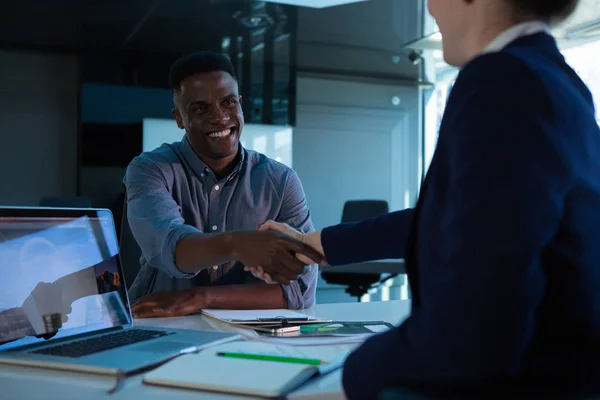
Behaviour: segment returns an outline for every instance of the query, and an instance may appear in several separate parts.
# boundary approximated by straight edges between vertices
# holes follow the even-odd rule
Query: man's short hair
[[[169,82],[174,95],[180,91],[182,81],[191,76],[202,73],[207,73],[221,71],[229,73],[235,81],[237,80],[232,63],[227,55],[214,52],[204,51],[186,55],[175,61],[171,66],[169,74]]]
[[[576,8],[580,0],[508,0],[511,6],[518,10],[519,14],[523,16],[531,17],[553,23],[561,22],[570,16]]]

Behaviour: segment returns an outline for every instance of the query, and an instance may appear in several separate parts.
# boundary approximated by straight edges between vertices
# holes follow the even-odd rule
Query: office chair
[[[359,302],[363,295],[368,293],[369,289],[376,286],[380,283],[380,274],[341,273],[331,271],[327,272],[322,272],[321,276],[327,283],[347,286],[345,291],[353,297],[357,297]],[[356,222],[375,217],[388,213],[389,209],[387,201],[381,200],[354,200],[345,202],[342,217],[342,223],[351,222]]]
[[[127,216],[127,203],[126,196],[123,196],[123,202],[120,235],[120,257],[125,277],[125,281],[127,285],[127,288],[130,288],[140,269],[140,264],[141,250],[131,231]]]
[[[77,196],[47,196],[42,198],[40,202],[40,206],[44,207],[63,208],[91,208],[91,203],[89,199],[85,197]]]

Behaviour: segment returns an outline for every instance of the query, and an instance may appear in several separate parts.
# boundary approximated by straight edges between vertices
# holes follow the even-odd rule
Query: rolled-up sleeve
[[[140,156],[133,160],[127,169],[124,181],[126,189],[127,203],[127,216],[132,233],[140,248],[143,256],[149,265],[160,270],[173,278],[190,278],[196,275],[182,272],[177,267],[175,261],[175,249],[179,240],[193,233],[200,233],[199,229],[186,224],[181,214],[181,210],[169,191],[169,179],[168,172],[161,169],[159,164],[152,160]]]
[[[282,205],[280,212],[277,218],[277,222],[285,223],[298,230],[304,233],[309,233],[314,231],[314,227],[312,223],[303,188],[298,175],[292,170],[286,180]],[[304,274],[301,275],[298,280],[293,282],[289,285],[282,285],[289,309],[302,309],[311,307],[315,302],[316,291],[318,278],[318,265],[311,265]]]

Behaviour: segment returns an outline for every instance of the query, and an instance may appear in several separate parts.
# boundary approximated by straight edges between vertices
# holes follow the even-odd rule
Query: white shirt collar
[[[483,52],[483,53],[498,52],[514,41],[521,37],[535,34],[543,32],[549,33],[550,29],[548,24],[542,21],[529,21],[513,26],[502,33],[487,46]]]

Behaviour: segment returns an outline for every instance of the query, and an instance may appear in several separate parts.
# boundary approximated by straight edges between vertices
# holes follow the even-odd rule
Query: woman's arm
[[[325,228],[320,235],[320,242],[326,259],[329,265],[342,265],[375,260],[404,258],[407,240],[410,235],[414,213],[414,209],[406,209],[358,222],[341,224]]]
[[[326,260],[321,264],[342,265],[375,260],[404,258],[406,245],[411,229],[415,209],[406,209],[358,222],[340,224],[326,228],[321,232],[315,232],[307,234],[303,234],[285,224],[269,221],[262,226],[260,230],[270,229],[299,239],[323,254]],[[299,255],[300,259],[308,264],[312,262]]]

